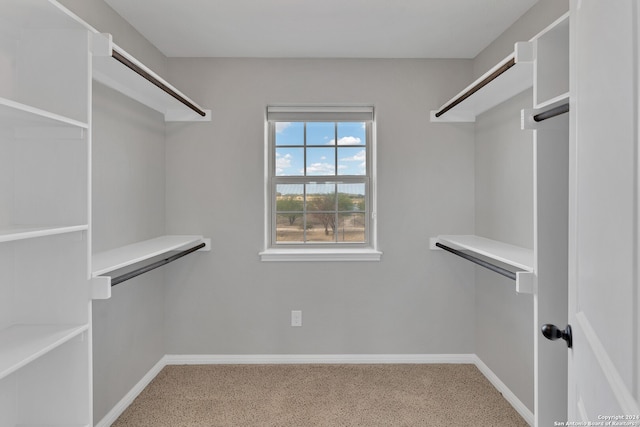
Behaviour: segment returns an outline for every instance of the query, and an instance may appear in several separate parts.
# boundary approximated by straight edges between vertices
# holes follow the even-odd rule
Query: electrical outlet
[[[302,325],[302,311],[300,310],[292,310],[291,313],[291,326],[296,327],[301,327]]]

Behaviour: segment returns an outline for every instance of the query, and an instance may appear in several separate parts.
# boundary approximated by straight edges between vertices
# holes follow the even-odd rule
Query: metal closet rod
[[[438,242],[435,245],[435,246],[452,253],[472,262],[488,269],[516,281],[516,273],[512,272],[501,267],[490,263],[486,261],[465,253],[442,244]]]
[[[454,100],[449,104],[444,107],[439,111],[435,113],[435,117],[439,117],[465,100],[492,81],[505,72],[510,68],[515,65],[515,58],[514,57],[495,71]]]
[[[566,103],[559,106],[553,108],[541,113],[537,114],[533,116],[534,121],[539,122],[552,118],[565,113],[569,112],[569,103]]]
[[[157,268],[174,261],[180,258],[198,250],[206,246],[206,243],[201,243],[196,246],[186,250],[180,252],[174,255],[137,269],[128,273],[115,277],[111,278],[111,285],[112,287],[118,284],[133,278],[137,276],[150,271]]]
[[[198,114],[203,117],[207,114],[191,102],[179,94],[152,75],[131,61],[118,51],[114,49],[112,51],[112,57],[144,78],[148,81],[156,86]]]

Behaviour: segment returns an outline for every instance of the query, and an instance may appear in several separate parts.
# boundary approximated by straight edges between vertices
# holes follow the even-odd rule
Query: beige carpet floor
[[[138,427],[287,426],[527,426],[527,424],[475,366],[455,364],[386,364],[366,365],[354,364],[350,365],[185,365],[165,367],[112,426],[117,427]]]

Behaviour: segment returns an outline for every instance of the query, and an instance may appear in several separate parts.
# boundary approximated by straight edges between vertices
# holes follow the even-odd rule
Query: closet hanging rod
[[[174,261],[180,258],[198,250],[206,246],[206,243],[200,243],[194,247],[180,252],[174,255],[137,269],[128,273],[126,273],[111,279],[111,285],[112,287],[118,284],[133,278],[137,276],[150,271],[157,268]]]
[[[553,108],[541,113],[537,114],[533,116],[534,121],[539,122],[552,118],[565,113],[569,112],[569,103],[566,103],[559,106]]]
[[[490,263],[486,261],[452,248],[442,244],[436,241],[435,246],[452,253],[472,262],[488,269],[516,281],[516,273],[510,271],[501,267]]]
[[[162,82],[139,66],[131,61],[115,49],[112,49],[112,57],[156,86],[198,114],[203,117],[206,116],[206,112],[202,110]]]
[[[435,117],[439,117],[465,100],[492,81],[505,72],[510,68],[515,65],[515,58],[513,58],[500,67],[484,79],[479,82],[471,88],[444,107],[439,111],[435,113]]]

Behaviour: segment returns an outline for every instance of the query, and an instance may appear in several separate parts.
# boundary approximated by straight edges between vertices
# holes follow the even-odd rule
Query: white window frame
[[[264,185],[264,250],[259,253],[261,261],[380,261],[382,253],[377,246],[377,229],[376,212],[377,208],[376,185],[376,139],[374,110],[372,106],[269,106],[266,110],[265,118]],[[367,238],[365,243],[353,244],[346,243],[326,244],[305,243],[301,244],[275,244],[273,236],[275,232],[275,216],[274,195],[276,181],[281,182],[289,179],[275,176],[275,123],[283,121],[309,122],[316,121],[334,122],[349,121],[360,121],[367,122],[367,160],[368,176],[363,179],[366,187],[367,209],[366,216]],[[311,179],[317,182],[349,182],[354,180],[344,176],[329,176],[298,177],[304,179]]]

